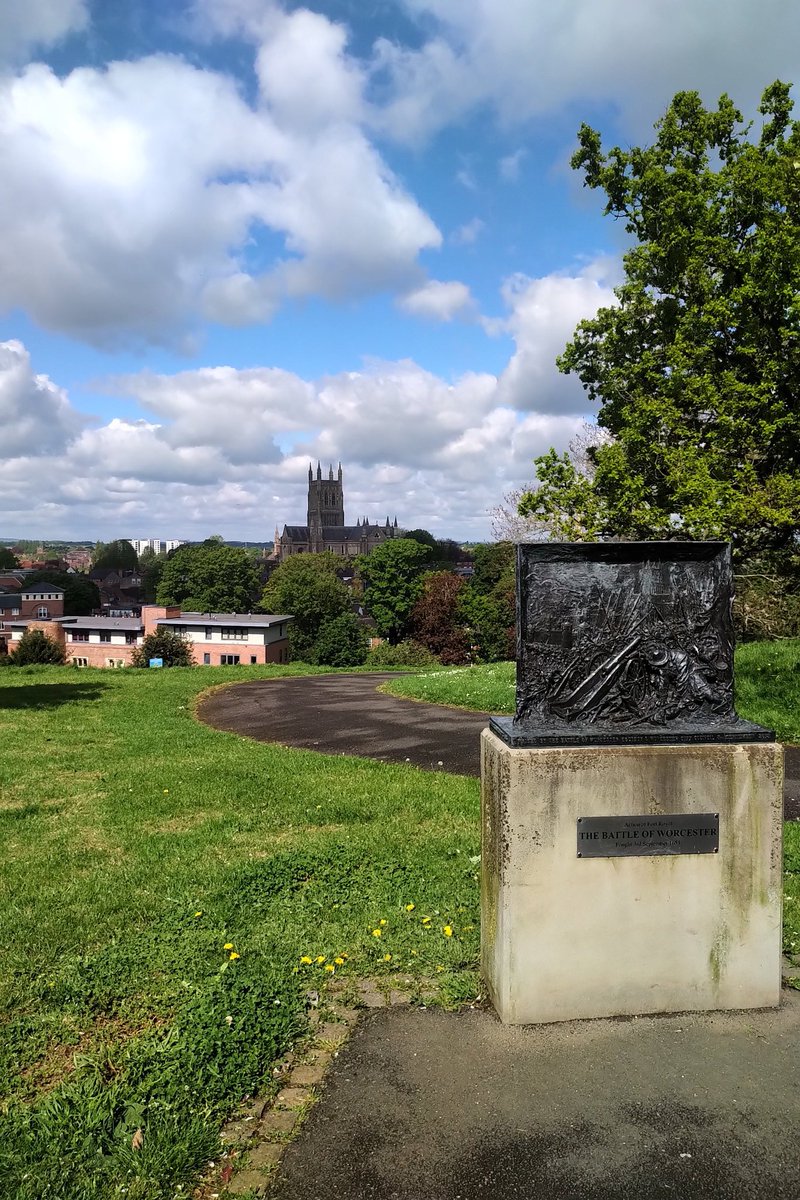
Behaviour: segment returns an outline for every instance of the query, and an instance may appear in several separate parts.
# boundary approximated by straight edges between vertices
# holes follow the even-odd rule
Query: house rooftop
[[[59,593],[64,594],[64,589],[58,585],[45,581],[40,580],[30,583],[23,583],[20,593],[25,594],[31,592],[40,592]]]

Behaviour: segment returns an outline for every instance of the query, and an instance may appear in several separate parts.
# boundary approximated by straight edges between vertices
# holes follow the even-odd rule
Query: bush
[[[135,667],[148,667],[151,658],[162,658],[164,667],[192,667],[194,662],[191,644],[186,638],[168,629],[157,629],[154,633],[147,635],[140,646],[136,647],[132,654],[131,665]]]
[[[50,664],[57,665],[64,664],[66,660],[66,651],[65,647],[49,637],[41,629],[26,629],[14,650],[9,656],[12,664],[16,666],[22,666],[30,664]]]
[[[357,666],[363,664],[367,656],[367,636],[354,613],[346,613],[326,621],[321,625],[314,648],[314,661],[320,665],[339,667]]]
[[[426,666],[435,665],[439,662],[434,655],[425,647],[414,641],[405,641],[394,645],[384,642],[370,649],[366,661],[369,666]]]

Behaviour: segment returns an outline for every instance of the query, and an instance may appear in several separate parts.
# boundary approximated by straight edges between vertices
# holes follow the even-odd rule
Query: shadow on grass
[[[86,683],[65,683],[32,684],[18,687],[0,687],[0,709],[25,708],[43,709],[56,707],[61,705],[98,699],[107,685],[98,682]]]

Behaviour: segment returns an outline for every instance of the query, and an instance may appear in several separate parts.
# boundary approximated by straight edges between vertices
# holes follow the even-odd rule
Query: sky
[[[582,121],[602,131],[604,145],[645,143],[676,90],[695,88],[710,105],[725,91],[750,118],[767,83],[800,78],[800,5],[778,0],[325,0],[307,5],[272,0],[2,0],[0,74],[0,537],[87,539],[224,537],[268,544],[276,526],[305,522],[308,461],[343,465],[346,521],[386,519],[463,541],[492,537],[491,510],[534,477],[533,459],[553,446],[562,451],[592,412],[577,378],[560,375],[554,362],[578,322],[614,300],[625,236],[569,164]]]

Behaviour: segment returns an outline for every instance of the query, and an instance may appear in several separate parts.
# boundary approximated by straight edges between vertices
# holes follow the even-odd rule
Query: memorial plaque
[[[717,853],[719,846],[719,813],[714,813],[589,817],[579,818],[577,822],[577,856],[581,858],[700,854]]]
[[[732,568],[729,545],[721,542],[526,543],[517,547],[517,686],[515,718],[492,718],[490,728],[511,746],[773,741],[775,733],[738,717],[733,706]]]

